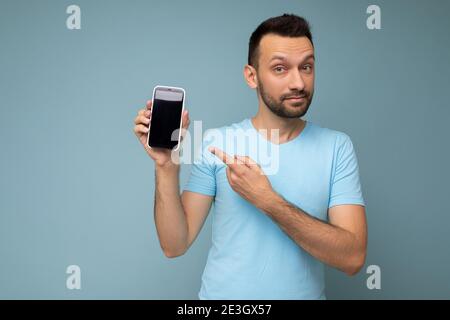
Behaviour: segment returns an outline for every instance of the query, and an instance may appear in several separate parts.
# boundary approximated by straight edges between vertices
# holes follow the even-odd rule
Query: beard
[[[304,90],[300,91],[293,91],[287,95],[283,95],[278,99],[274,98],[266,92],[262,83],[260,81],[259,88],[261,97],[266,106],[275,114],[280,117],[285,118],[299,118],[304,116],[307,112],[312,101],[313,96],[313,92],[309,92]],[[285,99],[293,96],[304,96],[304,100],[299,102],[294,102]]]

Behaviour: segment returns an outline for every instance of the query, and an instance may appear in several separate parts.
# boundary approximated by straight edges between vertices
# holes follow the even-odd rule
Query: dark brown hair
[[[264,35],[269,34],[274,34],[289,37],[307,37],[311,42],[313,44],[312,36],[310,30],[310,26],[307,20],[294,14],[286,14],[286,13],[281,16],[273,17],[266,20],[260,24],[252,34],[249,41],[248,64],[256,68],[258,67],[258,62],[259,54],[258,50],[260,42]]]

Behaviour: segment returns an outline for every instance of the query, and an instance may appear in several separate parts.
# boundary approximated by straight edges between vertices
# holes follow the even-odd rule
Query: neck
[[[261,132],[267,140],[274,142],[275,137],[271,133],[271,129],[278,129],[278,139],[280,144],[287,142],[293,139],[299,135],[302,131],[306,125],[306,121],[299,118],[285,118],[278,116],[272,112],[266,107],[260,107],[256,115],[253,117],[251,119],[253,126],[258,130],[267,130]]]

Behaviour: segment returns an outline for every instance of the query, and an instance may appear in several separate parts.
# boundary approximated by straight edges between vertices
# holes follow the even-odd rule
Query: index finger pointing
[[[236,156],[238,160],[239,160],[243,163],[249,167],[254,166],[258,166],[258,163],[253,160],[253,159],[248,156]]]
[[[221,160],[226,164],[228,165],[236,163],[235,162],[235,158],[230,156],[226,153],[218,148],[214,147],[209,147],[208,150]]]

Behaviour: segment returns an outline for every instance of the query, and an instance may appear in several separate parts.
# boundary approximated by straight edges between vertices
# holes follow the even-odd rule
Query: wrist
[[[276,208],[280,206],[281,202],[283,199],[278,193],[273,190],[270,193],[266,194],[258,204],[258,208],[267,214],[271,214],[275,207]]]
[[[180,165],[175,163],[170,160],[166,162],[161,164],[162,163],[156,163],[155,161],[155,169],[157,172],[168,173],[178,173],[180,166]]]

